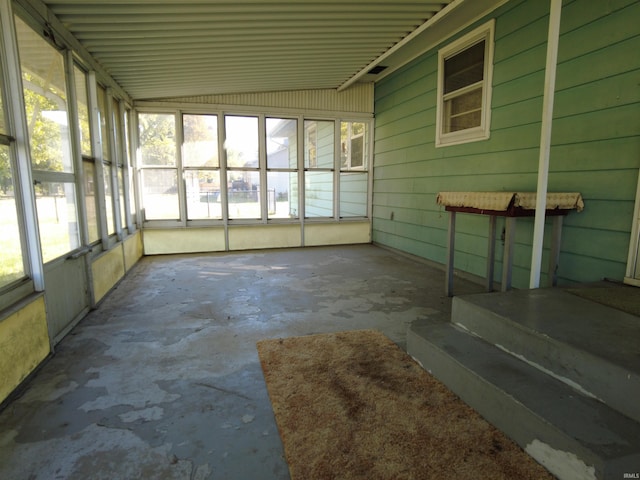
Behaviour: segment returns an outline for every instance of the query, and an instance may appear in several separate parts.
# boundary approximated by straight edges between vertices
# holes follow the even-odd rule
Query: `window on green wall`
[[[472,31],[439,51],[438,94],[437,113],[436,146],[450,145],[488,139],[490,134],[490,113],[491,83],[493,59],[493,34],[494,22],[491,21]]]

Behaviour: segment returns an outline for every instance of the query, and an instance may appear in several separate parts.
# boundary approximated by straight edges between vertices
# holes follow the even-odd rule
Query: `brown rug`
[[[513,442],[485,420],[421,367],[382,333],[370,330],[363,330],[260,341],[257,346],[292,480],[372,479],[541,480],[554,478]]]

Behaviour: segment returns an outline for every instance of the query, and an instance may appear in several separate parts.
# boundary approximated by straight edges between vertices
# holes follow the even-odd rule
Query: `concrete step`
[[[479,338],[468,333],[442,318],[411,325],[407,337],[407,351],[429,371],[490,422],[509,436],[560,480],[623,479],[640,471],[640,424],[595,399],[578,393],[574,389]]]
[[[598,399],[640,423],[640,318],[579,297],[559,289],[536,289],[460,296],[453,299],[451,321],[478,336],[564,382],[586,395]]]

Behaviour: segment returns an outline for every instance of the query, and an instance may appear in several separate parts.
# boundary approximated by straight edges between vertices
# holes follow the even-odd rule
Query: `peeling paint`
[[[557,477],[561,480],[597,480],[594,466],[589,466],[573,453],[555,449],[549,445],[537,439],[535,439],[525,447],[525,451]]]
[[[497,344],[495,346],[501,350],[509,354],[533,367],[558,380],[569,386],[585,396],[595,399],[605,404],[606,402],[595,395],[576,382],[566,377],[560,375],[546,368],[539,364],[528,359],[522,355],[511,351],[501,345]]]

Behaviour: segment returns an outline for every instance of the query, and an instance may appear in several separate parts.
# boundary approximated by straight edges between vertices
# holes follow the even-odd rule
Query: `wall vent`
[[[387,68],[387,66],[377,65],[368,71],[368,74],[371,74],[376,75],[380,73]]]

